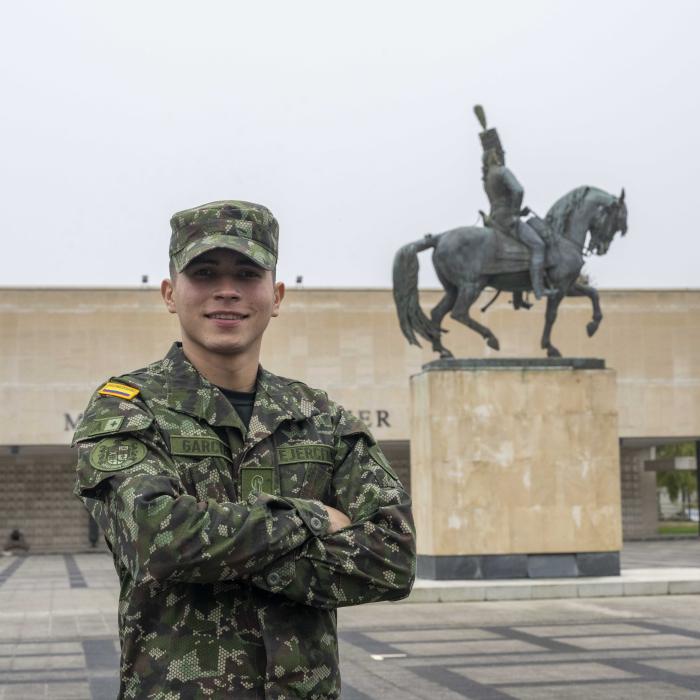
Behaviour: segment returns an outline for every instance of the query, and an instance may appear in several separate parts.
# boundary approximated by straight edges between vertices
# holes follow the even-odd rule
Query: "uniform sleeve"
[[[106,397],[92,402],[73,440],[79,449],[76,492],[100,526],[119,565],[139,581],[183,581],[205,583],[249,577],[304,544],[312,535],[327,532],[328,514],[319,504],[261,494],[247,503],[223,503],[212,500],[200,501],[186,493],[164,441],[146,407]]]
[[[410,498],[364,425],[351,417],[346,423],[338,440],[338,455],[340,459],[333,477],[333,506],[350,516],[352,525],[333,534],[312,538],[299,550],[270,566],[264,573],[253,578],[254,585],[312,607],[333,608],[383,600],[397,600],[409,595],[415,576],[415,537]]]

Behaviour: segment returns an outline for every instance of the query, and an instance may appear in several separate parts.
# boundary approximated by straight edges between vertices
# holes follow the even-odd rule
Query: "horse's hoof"
[[[561,357],[561,354],[556,347],[550,346],[547,351],[547,356],[551,358],[557,358]]]
[[[586,327],[588,336],[591,337],[595,334],[599,326],[599,322],[592,321],[588,323]]]
[[[487,340],[487,345],[493,349],[496,350],[500,350],[500,345],[498,340],[496,337],[492,337]]]

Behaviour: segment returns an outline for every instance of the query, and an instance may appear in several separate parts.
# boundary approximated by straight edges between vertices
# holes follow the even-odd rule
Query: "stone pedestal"
[[[412,377],[411,487],[418,538],[418,576],[436,579],[463,579],[619,575],[619,553],[621,546],[621,509],[615,373],[597,359],[555,359],[440,360],[424,365],[421,373]]]

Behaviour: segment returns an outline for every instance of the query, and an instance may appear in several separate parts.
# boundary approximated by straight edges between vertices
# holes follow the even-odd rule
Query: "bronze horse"
[[[521,244],[489,228],[472,226],[453,229],[440,234],[427,234],[423,239],[403,246],[395,256],[393,270],[394,297],[402,332],[411,344],[419,345],[416,333],[432,343],[432,349],[444,358],[454,356],[441,342],[441,322],[447,313],[484,337],[489,347],[499,350],[499,341],[490,329],[474,320],[468,312],[485,287],[490,286],[499,291],[513,292],[516,309],[523,293],[531,291],[527,249]],[[549,357],[561,357],[560,351],[551,343],[551,333],[559,305],[565,296],[575,297],[586,296],[592,301],[593,316],[587,327],[588,336],[595,334],[602,317],[597,290],[578,281],[585,253],[601,255],[606,253],[616,233],[626,234],[627,228],[627,211],[624,188],[618,198],[594,187],[582,186],[561,197],[551,208],[543,221],[534,216],[527,222],[548,239],[545,268],[547,279],[557,292],[547,299],[546,318],[541,344]],[[434,247],[433,266],[445,290],[444,296],[427,317],[420,307],[418,295],[418,252]]]

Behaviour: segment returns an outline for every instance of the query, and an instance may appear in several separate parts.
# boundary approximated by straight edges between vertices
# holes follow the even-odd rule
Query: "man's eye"
[[[243,269],[239,271],[239,276],[243,278],[257,278],[261,276],[260,271],[253,269]]]
[[[203,268],[198,268],[193,271],[192,275],[196,277],[208,277],[212,276],[213,272],[212,268],[202,267]]]

